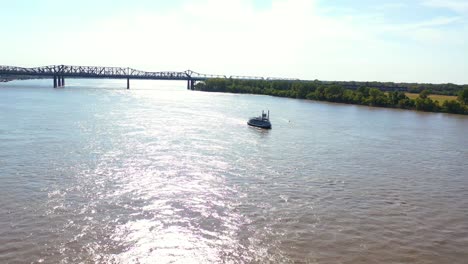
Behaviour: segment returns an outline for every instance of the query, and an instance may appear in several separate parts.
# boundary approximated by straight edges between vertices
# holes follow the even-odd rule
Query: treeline
[[[376,88],[383,91],[401,91],[413,93],[419,93],[425,90],[429,90],[431,94],[448,95],[452,95],[456,96],[462,90],[468,88],[468,85],[458,85],[450,83],[443,84],[407,83],[380,82],[357,82],[353,81],[345,82],[322,82],[318,81],[318,83],[331,85],[335,84],[341,86],[346,89],[350,89],[355,90],[362,87]]]
[[[419,97],[412,99],[406,96],[404,91],[395,91],[385,92],[376,88],[371,88],[363,86],[356,89],[346,89],[342,85],[334,84],[325,84],[321,82],[314,81],[310,82],[288,81],[247,80],[225,79],[209,79],[204,82],[200,82],[195,85],[196,90],[216,92],[262,94],[275,96],[323,101],[353,104],[383,107],[399,108],[433,112],[441,112],[461,114],[468,114],[468,87],[460,91],[457,100],[447,100],[442,103],[429,97],[430,92],[426,90],[421,91]]]

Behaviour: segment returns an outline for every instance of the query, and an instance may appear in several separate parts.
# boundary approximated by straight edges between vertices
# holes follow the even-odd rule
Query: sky
[[[468,0],[236,0],[125,0],[86,0],[76,1],[54,0],[26,0],[22,1],[0,0],[0,65],[31,67],[56,64],[129,67],[149,71],[183,71],[189,69],[199,73],[212,74],[294,78],[310,80],[377,81],[468,84]]]

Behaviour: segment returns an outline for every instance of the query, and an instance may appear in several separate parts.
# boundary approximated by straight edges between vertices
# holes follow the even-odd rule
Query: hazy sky
[[[180,0],[165,1],[149,0],[94,0],[66,1],[62,0],[22,1],[0,0],[0,65],[35,66],[54,64],[121,66],[153,71],[175,70],[180,71],[190,69],[202,73],[280,77],[328,80],[359,80],[468,83],[468,0],[229,0],[202,0],[198,1]]]

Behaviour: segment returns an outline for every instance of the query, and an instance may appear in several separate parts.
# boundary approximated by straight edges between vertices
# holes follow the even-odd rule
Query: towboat
[[[269,120],[269,110],[267,115],[264,111],[262,111],[262,115],[258,117],[256,117],[250,118],[247,124],[251,126],[267,129],[271,129],[272,128],[271,124]]]

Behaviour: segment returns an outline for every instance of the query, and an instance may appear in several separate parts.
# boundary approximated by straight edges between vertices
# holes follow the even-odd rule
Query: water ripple
[[[89,263],[464,263],[468,257],[468,209],[467,146],[468,120],[446,115],[431,115],[402,111],[320,103],[263,96],[214,94],[165,89],[133,90],[73,88],[73,81],[65,92],[48,89],[1,89],[0,101],[0,123],[0,262]],[[246,127],[245,119],[263,108],[271,109],[275,129],[264,131]]]

